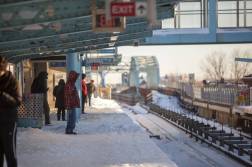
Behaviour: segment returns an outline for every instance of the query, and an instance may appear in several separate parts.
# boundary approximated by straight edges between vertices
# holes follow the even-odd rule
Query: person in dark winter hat
[[[21,102],[21,98],[19,94],[18,85],[16,80],[10,71],[6,71],[8,63],[5,58],[4,58],[0,56],[0,166],[4,166],[4,155],[6,160],[7,164],[8,167],[17,167],[16,148],[16,135],[17,113],[17,108],[20,104]]]
[[[42,72],[40,72],[38,76],[34,79],[31,87],[31,93],[37,93],[42,94],[44,95],[43,100],[43,107],[45,108],[43,108],[45,116],[45,125],[47,125],[51,124],[50,121],[50,108],[48,102],[47,96],[47,92],[49,88],[47,86],[48,73],[44,71]]]
[[[68,115],[66,131],[65,133],[68,134],[77,134],[74,130],[76,122],[76,108],[80,108],[80,99],[76,88],[75,83],[79,75],[80,74],[74,71],[70,71],[68,77],[66,84],[64,88],[64,103],[66,110],[67,108]]]
[[[64,79],[60,79],[58,85],[54,87],[56,88],[53,89],[53,95],[56,97],[55,106],[57,109],[57,120],[59,121],[61,117],[62,114],[62,120],[65,121],[65,113],[64,98],[64,89],[65,83]]]

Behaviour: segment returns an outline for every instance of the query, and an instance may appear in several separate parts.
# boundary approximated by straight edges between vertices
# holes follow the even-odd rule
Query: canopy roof
[[[92,0],[8,0],[4,0],[0,2],[0,54],[8,58],[11,62],[15,63],[21,60],[31,58],[54,56],[74,52],[79,52],[126,45],[131,45],[136,41],[140,44],[144,42],[146,37],[152,36],[152,30],[160,28],[161,27],[150,27],[146,18],[128,17],[126,19],[126,28],[124,32],[117,33],[99,32],[92,32],[92,10],[91,8]],[[162,19],[172,17],[173,13],[174,0],[156,0],[157,10],[157,18]],[[105,2],[102,0],[95,0],[98,5]]]

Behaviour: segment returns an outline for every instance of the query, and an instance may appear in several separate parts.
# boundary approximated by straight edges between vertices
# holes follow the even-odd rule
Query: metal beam
[[[95,50],[107,48],[110,48],[109,44],[103,44],[99,45],[93,46],[88,46],[80,48],[67,50],[68,51],[63,51],[55,53],[55,52],[44,54],[37,54],[23,55],[8,57],[7,58],[10,62],[14,63],[18,63],[18,62],[26,59],[43,57],[54,56],[60,55],[73,52],[83,52]],[[120,41],[116,43],[113,47],[115,47],[129,45],[133,44],[133,43],[135,39],[131,39],[131,40]],[[138,38],[140,44],[144,42],[144,39],[140,39]]]
[[[75,48],[81,48],[79,47],[89,46],[100,45],[104,43],[116,43],[121,41],[133,39],[144,38],[152,35],[152,31],[145,31],[141,32],[136,32],[128,34],[122,34],[118,35],[118,37],[117,41],[112,41],[111,40],[109,36],[109,38],[97,39],[92,39],[92,40],[76,42],[71,44],[66,45],[58,46],[58,48],[49,48],[41,50],[33,51],[33,52],[30,50],[26,50],[15,52],[11,52],[3,54],[4,55],[7,57],[10,57],[14,55],[22,55],[37,54],[35,53],[41,54],[51,52],[63,50]]]
[[[25,4],[13,5],[6,7],[6,5],[0,5],[0,15],[2,18],[0,21],[0,30],[5,29],[9,29],[18,27],[22,27],[27,25],[38,24],[46,24],[59,21],[76,19],[81,17],[85,17],[91,14],[91,6],[90,1],[78,0],[54,0],[52,1],[32,1],[29,3]]]
[[[50,49],[51,48],[38,51],[30,52],[32,51],[27,50],[5,54],[2,54],[6,57],[19,56],[34,54],[45,54],[54,52],[57,53],[64,51],[64,52],[70,49],[74,50],[74,48],[81,48],[85,47],[86,48],[90,48],[93,46],[112,43],[117,43],[122,41],[134,39],[133,40],[140,38],[144,38],[147,36],[151,36],[153,32],[149,31],[145,31],[143,32],[137,32],[129,34],[124,34],[119,36],[117,41],[111,41],[111,39],[110,38],[106,38],[102,40],[96,39],[90,40],[83,42],[78,43],[74,43],[70,45],[65,45],[58,48],[59,49],[54,48]]]
[[[91,33],[91,0],[56,0],[52,1],[44,0],[25,0],[27,1],[13,0],[10,1],[6,0],[4,4],[0,2],[0,54],[5,54],[9,58],[22,58],[33,55],[41,56],[50,54],[67,53],[70,51],[84,51],[90,49],[107,48],[113,41],[109,38],[115,34],[109,33]],[[132,40],[141,39],[151,34],[146,18],[127,18],[127,29],[125,33],[116,34],[119,38],[115,43],[116,46],[132,43]],[[171,8],[174,1],[157,0],[158,17],[163,18],[168,16],[172,16]],[[86,44],[86,48],[82,46]]]
[[[213,34],[208,31],[210,30],[206,29],[199,29],[195,28],[197,29],[178,29],[160,30],[154,31],[153,36],[146,39],[146,45],[159,45],[180,44],[211,44],[221,43],[219,44],[228,43],[252,43],[252,29],[244,28],[222,29],[217,29],[216,35],[216,38],[213,38]]]
[[[117,34],[107,33],[101,33],[83,32],[84,33],[78,35],[68,36],[60,38],[51,38],[47,40],[37,41],[28,41],[24,43],[24,42],[20,44],[21,43],[15,43],[15,45],[12,45],[8,46],[8,44],[2,45],[0,45],[0,54],[11,52],[14,52],[20,50],[25,50],[29,49],[32,50],[36,50],[46,48],[53,48],[57,49],[61,46],[73,43],[80,42],[85,42],[90,40],[91,39],[97,39],[101,40],[104,38],[109,38],[112,36],[118,36],[141,32],[147,30],[147,23],[142,23],[144,24],[138,24],[141,26],[133,27],[129,26],[127,30],[125,32]]]
[[[35,1],[27,1],[26,3],[8,4],[0,4],[0,16],[2,16],[2,19],[0,19],[0,30],[9,29],[14,29],[18,27],[22,27],[30,25],[40,24],[45,24],[56,23],[62,21],[69,21],[79,19],[79,18],[90,17],[91,13],[91,0],[76,0],[72,1],[68,0],[54,0],[52,1],[39,0]],[[172,6],[172,2],[161,2],[157,1],[157,7],[158,11],[162,10],[166,10]]]

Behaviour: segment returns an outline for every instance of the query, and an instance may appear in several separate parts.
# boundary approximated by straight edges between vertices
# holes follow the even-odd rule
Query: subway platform
[[[18,128],[17,145],[17,154],[19,167],[71,167],[122,167],[136,167],[140,166],[149,167],[173,167],[177,166],[174,162],[170,160],[168,156],[151,140],[148,133],[129,117],[117,103],[111,100],[98,99],[94,99],[93,106],[86,109],[87,114],[82,114],[80,120],[78,121],[76,129],[78,133],[77,135],[66,135],[65,133],[66,121],[56,121],[56,116],[53,112],[51,116],[52,120],[52,126],[45,126],[41,129],[31,128]]]

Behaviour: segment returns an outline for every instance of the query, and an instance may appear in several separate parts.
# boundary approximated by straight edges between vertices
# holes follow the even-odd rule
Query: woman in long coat
[[[65,121],[65,113],[64,98],[64,91],[65,81],[62,79],[60,79],[57,86],[54,88],[53,93],[53,94],[56,98],[55,106],[58,110],[57,111],[57,120],[59,121],[61,116],[62,116],[62,120]]]

